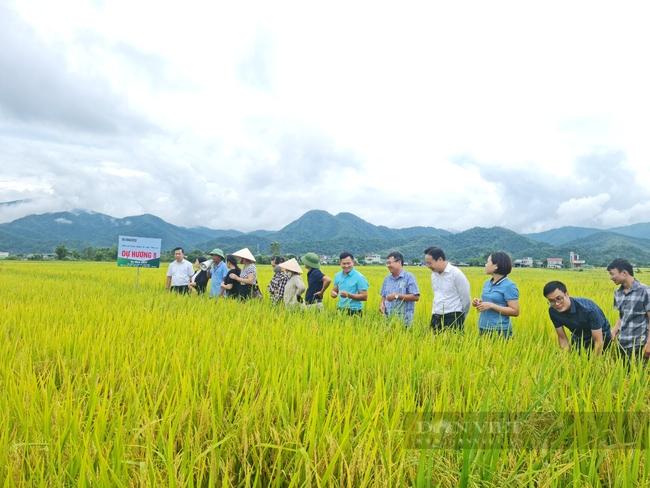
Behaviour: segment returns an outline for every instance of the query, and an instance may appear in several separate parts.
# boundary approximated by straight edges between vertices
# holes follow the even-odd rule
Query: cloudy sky
[[[0,222],[34,213],[84,208],[120,217],[150,212],[178,225],[243,229],[277,229],[312,208],[352,212],[374,223],[398,227],[426,225],[458,230],[476,226],[502,225],[518,231],[536,231],[563,225],[614,226],[650,220],[650,73],[647,50],[650,40],[644,2],[611,1],[479,2],[337,2],[179,2],[103,0],[20,1],[0,0]]]

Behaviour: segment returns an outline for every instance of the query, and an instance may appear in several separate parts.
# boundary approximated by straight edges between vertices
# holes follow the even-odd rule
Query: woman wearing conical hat
[[[299,264],[295,258],[293,258],[280,264],[277,266],[290,276],[284,288],[284,302],[287,307],[303,307],[303,301],[302,294],[305,292],[306,288],[301,277],[302,271]]]
[[[232,279],[239,282],[240,284],[239,294],[241,299],[246,299],[254,297],[259,291],[257,280],[257,273],[255,263],[256,261],[254,256],[248,248],[244,248],[232,254],[236,257],[240,259],[240,262],[243,266],[239,276],[232,276]]]

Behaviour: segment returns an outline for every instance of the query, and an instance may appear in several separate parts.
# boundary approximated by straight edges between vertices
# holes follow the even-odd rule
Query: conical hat
[[[233,252],[233,256],[243,259],[250,260],[248,261],[256,262],[255,258],[251,252],[248,248],[244,248],[238,251],[234,253]]]
[[[302,274],[302,270],[299,264],[295,258],[293,258],[289,260],[279,264],[278,267],[295,273]]]

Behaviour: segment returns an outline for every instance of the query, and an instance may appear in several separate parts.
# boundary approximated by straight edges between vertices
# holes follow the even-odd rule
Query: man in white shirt
[[[184,259],[184,252],[182,248],[179,247],[174,249],[174,254],[175,260],[170,263],[168,269],[166,277],[166,289],[183,294],[189,293],[189,287],[190,281],[194,273],[193,266],[188,260]]]
[[[471,303],[469,282],[465,275],[457,268],[448,262],[442,249],[435,247],[429,247],[424,252],[426,266],[430,268],[432,272],[431,280],[434,297],[431,322],[431,327],[435,333],[445,329],[463,330],[465,319]]]

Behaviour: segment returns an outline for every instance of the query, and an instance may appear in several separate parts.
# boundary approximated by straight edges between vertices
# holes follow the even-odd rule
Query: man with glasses
[[[555,327],[560,348],[567,350],[571,347],[564,330],[564,326],[572,332],[572,343],[574,348],[581,348],[592,349],[595,354],[599,354],[608,347],[611,341],[611,334],[610,325],[601,309],[592,301],[586,298],[570,297],[565,284],[559,281],[551,281],[544,286],[543,293],[549,303],[549,316]]]
[[[384,279],[380,293],[381,297],[380,308],[380,312],[385,316],[390,318],[395,317],[402,321],[405,327],[410,327],[413,321],[415,308],[415,303],[419,300],[420,294],[416,280],[413,274],[403,269],[404,261],[403,255],[397,251],[393,251],[387,255],[386,263],[389,273]]]

